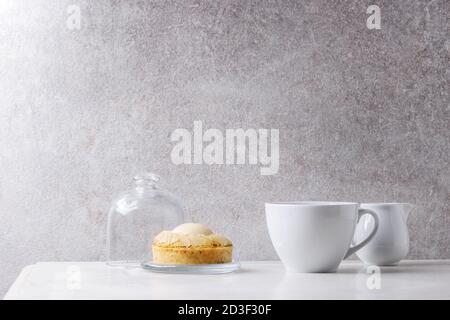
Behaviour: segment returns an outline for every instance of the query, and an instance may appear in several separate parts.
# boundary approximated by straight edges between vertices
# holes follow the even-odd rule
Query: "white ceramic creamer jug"
[[[360,208],[372,210],[378,215],[379,225],[378,231],[370,242],[356,253],[359,258],[367,264],[376,265],[395,265],[408,254],[409,248],[409,237],[407,225],[407,221],[409,214],[414,207],[411,203],[361,203]],[[371,216],[366,215],[362,217],[357,226],[354,238],[354,242],[358,242],[367,237],[373,228],[374,222]]]

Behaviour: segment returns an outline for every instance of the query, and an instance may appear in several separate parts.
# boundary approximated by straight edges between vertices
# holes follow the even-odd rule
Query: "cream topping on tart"
[[[209,235],[213,233],[212,230],[205,226],[201,224],[197,223],[186,223],[178,226],[172,230],[172,232],[177,233],[186,234],[184,235],[195,234]]]
[[[222,235],[213,233],[210,229],[203,225],[194,223],[187,223],[181,225],[170,231],[164,230],[156,236],[153,241],[153,245],[164,247],[219,247],[232,246],[232,242]]]

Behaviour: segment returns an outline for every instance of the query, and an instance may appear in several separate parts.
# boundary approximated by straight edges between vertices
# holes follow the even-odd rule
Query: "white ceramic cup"
[[[340,262],[366,245],[374,236],[378,228],[378,217],[373,210],[359,208],[359,203],[345,202],[326,202],[313,201],[309,202],[290,202],[266,203],[265,207],[267,224],[270,237],[277,253],[288,272],[301,272],[305,273],[316,272],[336,272]],[[361,217],[366,214],[371,215],[375,222],[371,233],[358,244],[351,246],[352,241],[357,223]]]

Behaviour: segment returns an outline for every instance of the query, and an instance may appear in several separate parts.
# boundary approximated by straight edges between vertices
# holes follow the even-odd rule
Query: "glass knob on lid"
[[[157,188],[158,186],[157,184],[160,179],[161,178],[157,175],[152,173],[143,173],[135,176],[134,179],[136,183],[137,186],[150,186],[154,188]]]
[[[138,266],[143,262],[152,260],[152,252],[151,247],[152,239],[162,230],[168,230],[172,229],[183,222],[183,206],[181,201],[173,194],[161,188],[158,184],[159,176],[152,173],[143,173],[134,176],[134,186],[130,189],[119,194],[115,199],[112,204],[108,214],[107,231],[107,264],[114,266]]]

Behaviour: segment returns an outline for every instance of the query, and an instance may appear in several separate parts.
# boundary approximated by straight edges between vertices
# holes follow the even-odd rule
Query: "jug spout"
[[[412,204],[408,203],[404,203],[403,206],[403,218],[405,222],[406,222],[410,213],[414,208],[415,206]]]

